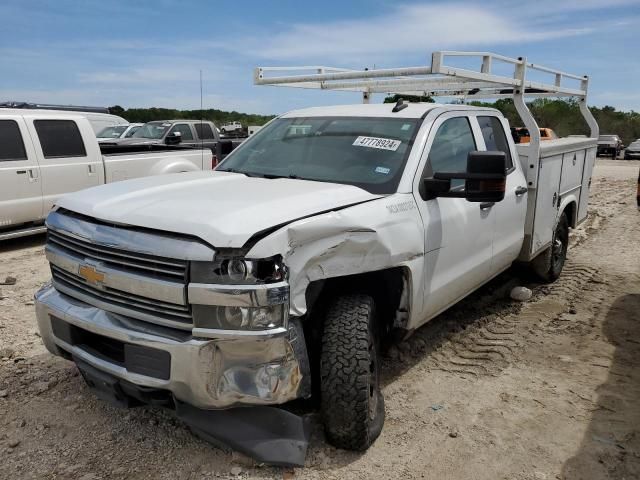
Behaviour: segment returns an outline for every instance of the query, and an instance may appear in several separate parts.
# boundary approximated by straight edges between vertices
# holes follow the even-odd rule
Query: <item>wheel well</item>
[[[376,303],[378,326],[381,340],[390,340],[392,331],[400,330],[402,332],[408,321],[411,295],[410,288],[410,275],[408,269],[403,266],[378,271],[320,280],[309,283],[306,292],[307,313],[303,323],[304,333],[312,371],[312,385],[317,386],[316,377],[319,366],[320,348],[323,332],[325,313],[333,298],[340,295],[359,293],[365,293],[371,295]]]
[[[571,228],[575,228],[577,225],[577,210],[575,201],[572,201],[566,205],[563,211],[563,214],[567,215],[568,222]]]
[[[365,293],[371,295],[375,300],[379,319],[388,325],[387,331],[394,327],[402,327],[408,318],[409,298],[409,271],[404,267],[397,267],[383,270],[321,280],[309,283],[306,293],[307,310],[312,312],[311,316],[317,318],[316,311],[325,306],[330,298],[340,295],[356,293]]]

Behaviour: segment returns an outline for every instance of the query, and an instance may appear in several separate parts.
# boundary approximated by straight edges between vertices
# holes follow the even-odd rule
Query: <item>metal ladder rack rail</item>
[[[580,111],[590,129],[591,137],[598,138],[600,128],[587,106],[589,78],[528,62],[524,57],[512,58],[488,52],[439,51],[433,53],[431,66],[424,66],[382,69],[353,70],[322,66],[262,67],[254,69],[254,85],[282,86],[300,88],[362,92],[364,103],[369,103],[371,93],[390,93],[421,96],[463,97],[467,99],[484,99],[513,98],[517,112],[530,133],[528,159],[540,158],[540,134],[538,125],[525,102],[525,97],[573,97],[578,99]],[[465,57],[481,61],[480,70],[471,70],[445,64],[447,57]],[[527,180],[530,188],[536,188],[538,163],[531,160],[527,174]],[[553,76],[553,83],[540,82],[526,79],[528,70]],[[508,76],[492,73],[496,62],[513,66],[513,76]],[[579,81],[579,87],[567,87],[564,80]]]

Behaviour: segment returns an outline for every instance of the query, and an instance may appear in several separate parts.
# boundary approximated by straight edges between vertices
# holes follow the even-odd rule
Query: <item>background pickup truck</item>
[[[97,140],[100,142],[108,141],[112,141],[117,139],[128,138],[132,136],[140,127],[145,124],[139,123],[129,123],[127,124],[123,124],[110,126],[103,129],[96,134]]]
[[[213,122],[197,120],[166,120],[149,122],[144,125],[129,138],[113,141],[119,145],[179,145],[187,147],[197,147],[210,148],[219,160],[224,159],[236,146],[240,144],[242,140],[221,139],[217,129]]]
[[[507,121],[497,109],[435,103],[332,106],[293,111],[274,119],[230,154],[215,171],[140,179],[93,188],[63,198],[47,220],[49,234],[45,251],[52,269],[52,283],[36,293],[36,311],[42,339],[50,352],[75,361],[88,384],[103,398],[123,407],[147,402],[176,409],[177,416],[206,438],[216,438],[267,463],[303,465],[308,431],[303,419],[288,411],[266,407],[316,395],[327,439],[340,449],[365,450],[380,435],[386,413],[380,385],[381,350],[394,338],[403,338],[517,262],[528,262],[541,279],[550,283],[562,273],[570,231],[586,218],[598,126],[586,106],[582,108],[593,137],[539,141],[539,129],[520,95],[513,99],[533,137],[530,143],[515,145]],[[453,92],[467,87],[465,76],[494,86],[498,96],[519,77],[490,75],[491,57],[478,73],[443,66],[442,51],[428,71],[438,75],[433,82],[405,77],[425,74],[425,68],[336,72],[278,77],[273,82],[309,81],[310,86],[332,88],[332,80],[351,91],[359,78],[367,95],[383,75],[398,75],[398,83],[422,91],[445,87],[450,74]],[[564,90],[555,77],[548,91],[558,96]],[[583,78],[583,90],[567,89],[569,95],[586,96],[586,82]],[[506,59],[521,69],[527,60]],[[380,86],[389,92],[391,79]]]
[[[597,142],[597,155],[600,156],[611,155],[612,159],[616,159],[623,148],[623,144],[621,140],[618,135],[600,135]]]
[[[0,239],[12,238],[45,231],[41,224],[53,205],[63,194],[102,184],[143,176],[211,169],[213,156],[211,150],[143,146],[121,147],[109,145],[99,145],[88,120],[81,114],[61,113],[48,111],[7,109],[0,112]]]

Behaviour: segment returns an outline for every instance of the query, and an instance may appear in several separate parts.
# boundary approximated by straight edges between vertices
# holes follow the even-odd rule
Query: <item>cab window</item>
[[[194,126],[196,130],[197,136],[201,139],[215,139],[213,132],[209,124],[205,123],[195,123]]]
[[[27,157],[21,133],[17,122],[13,120],[0,120],[0,144],[3,148],[0,148],[0,161],[21,160],[26,160]]]
[[[467,117],[455,117],[447,120],[442,123],[438,129],[435,136],[429,153],[428,162],[431,168],[431,173],[440,172],[450,172],[454,173],[466,171],[468,153],[477,149],[469,121]],[[451,188],[464,187],[464,180],[457,179],[451,181]]]
[[[170,136],[173,132],[180,132],[182,141],[189,140],[193,140],[193,137],[191,129],[188,124],[176,124],[171,130],[169,133]]]
[[[507,139],[501,122],[497,117],[487,116],[478,116],[477,119],[483,136],[487,151],[500,151],[505,153],[506,159],[506,167],[508,172],[513,166],[513,164]]]
[[[43,153],[45,158],[71,157],[84,157],[87,155],[81,134],[75,121],[69,120],[35,120],[34,125],[39,138]]]

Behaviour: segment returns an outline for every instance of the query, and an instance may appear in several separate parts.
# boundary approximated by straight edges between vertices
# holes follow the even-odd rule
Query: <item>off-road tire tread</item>
[[[378,413],[375,419],[369,419],[369,346],[370,324],[374,321],[375,305],[372,297],[362,294],[352,294],[335,298],[326,315],[325,320],[320,363],[321,409],[327,439],[336,447],[349,450],[362,451],[369,447],[380,433],[384,419],[384,405],[382,397],[378,390]]]

